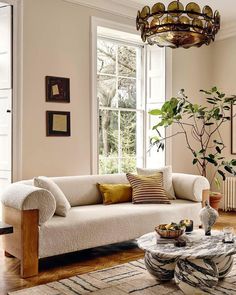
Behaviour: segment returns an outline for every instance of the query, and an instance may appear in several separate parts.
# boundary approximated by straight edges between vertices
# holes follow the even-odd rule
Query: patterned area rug
[[[10,295],[81,295],[85,294],[98,295],[123,295],[127,294],[136,295],[183,295],[183,292],[179,290],[174,281],[164,283],[157,280],[150,275],[147,271],[143,260],[139,260],[105,269],[77,276],[72,277],[43,285],[8,293]],[[206,294],[223,295],[236,295],[236,260],[235,258],[234,266],[231,272],[224,280],[220,281],[216,288]]]

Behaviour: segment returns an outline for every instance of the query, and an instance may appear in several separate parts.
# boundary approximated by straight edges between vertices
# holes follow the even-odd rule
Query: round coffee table
[[[145,264],[148,271],[154,276],[163,281],[170,280],[174,278],[176,283],[185,294],[209,294],[209,291],[217,285],[219,279],[224,278],[230,271],[233,265],[233,254],[236,254],[236,243],[232,244],[224,244],[222,241],[223,237],[223,233],[219,231],[212,231],[212,236],[205,236],[204,231],[202,230],[194,230],[188,237],[188,241],[186,246],[180,248],[175,246],[173,241],[169,241],[165,239],[161,239],[156,232],[149,233],[139,238],[138,243],[139,248],[145,251]]]

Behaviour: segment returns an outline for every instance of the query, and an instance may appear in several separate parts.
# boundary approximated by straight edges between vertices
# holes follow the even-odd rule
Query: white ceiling
[[[135,21],[137,10],[141,10],[143,6],[147,5],[151,6],[158,2],[162,2],[167,5],[173,0],[62,0],[62,1],[75,3],[89,7],[95,8],[100,10],[127,17]],[[236,0],[188,0],[179,0],[186,6],[190,2],[194,1],[200,5],[203,9],[203,6],[207,5],[211,6],[213,10],[219,10],[221,17],[221,27],[220,31],[217,35],[217,40],[229,38],[236,35]]]
[[[236,1],[234,0],[229,0],[225,1],[221,0],[193,0],[194,3],[195,2],[201,6],[202,7],[206,5],[207,5],[211,6],[213,10],[219,10],[220,14],[221,14],[222,24],[227,24],[231,23],[236,22]],[[124,4],[136,7],[142,8],[142,6],[147,5],[151,6],[156,3],[161,2],[167,5],[173,0],[159,0],[161,1],[155,0],[111,0],[114,2],[124,3]],[[179,1],[185,5],[192,1],[192,0],[181,0]]]

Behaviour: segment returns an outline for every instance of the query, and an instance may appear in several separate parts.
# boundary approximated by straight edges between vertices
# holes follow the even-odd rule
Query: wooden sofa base
[[[21,264],[20,273],[22,278],[27,278],[33,276],[38,275],[38,248],[39,230],[38,228],[39,214],[38,210],[25,210],[23,211],[8,207],[3,206],[3,218],[5,223],[13,225],[14,232],[11,234],[3,236],[3,239],[5,254],[8,257],[15,257],[21,260]]]

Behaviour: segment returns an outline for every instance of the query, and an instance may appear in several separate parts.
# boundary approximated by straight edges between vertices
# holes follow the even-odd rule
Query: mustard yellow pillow
[[[118,203],[131,202],[132,200],[132,189],[130,184],[98,184],[98,187],[100,191],[103,198],[103,204],[107,204],[106,205]]]

